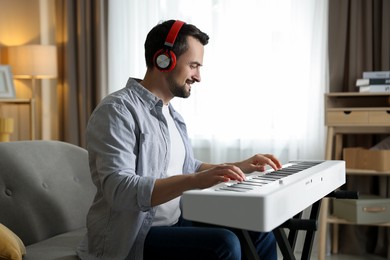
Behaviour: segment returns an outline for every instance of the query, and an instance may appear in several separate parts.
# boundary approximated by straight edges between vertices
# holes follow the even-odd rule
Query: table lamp
[[[36,81],[38,79],[48,79],[57,77],[57,59],[56,46],[52,45],[24,45],[20,46],[14,46],[8,47],[8,62],[11,67],[14,78],[29,79],[33,80],[31,85],[32,91],[32,109],[36,110],[34,104]],[[34,129],[32,129],[32,139],[34,139]],[[34,122],[36,120],[33,118],[30,119]],[[32,115],[35,115],[35,111],[33,111]]]

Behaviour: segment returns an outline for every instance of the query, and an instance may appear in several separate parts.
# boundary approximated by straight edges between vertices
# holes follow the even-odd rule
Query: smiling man
[[[145,57],[148,71],[140,82],[130,78],[125,88],[109,95],[100,103],[90,117],[87,129],[87,146],[92,179],[98,189],[87,217],[87,233],[77,250],[80,259],[240,259],[242,254],[239,234],[237,230],[215,226],[209,227],[196,225],[181,218],[180,197],[185,190],[207,188],[222,182],[232,180],[241,181],[245,179],[245,173],[264,170],[266,164],[277,170],[282,164],[271,154],[257,154],[246,160],[218,165],[205,163],[195,159],[191,147],[183,118],[175,111],[169,102],[175,97],[188,98],[193,84],[201,80],[200,69],[203,64],[204,46],[208,43],[209,37],[195,26],[179,21],[170,20],[155,26],[149,33],[145,42]],[[249,232],[261,259],[276,259],[276,244],[272,233]]]

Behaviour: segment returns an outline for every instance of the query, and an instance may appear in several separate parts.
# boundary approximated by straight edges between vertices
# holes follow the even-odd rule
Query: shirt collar
[[[146,105],[150,110],[157,106],[157,105],[162,107],[163,103],[163,101],[148,90],[140,84],[137,80],[133,78],[129,78],[128,82],[127,83],[127,87],[131,89]]]
[[[127,87],[131,89],[141,100],[150,110],[154,109],[157,106],[161,107],[161,110],[163,105],[163,101],[148,90],[139,83],[139,80],[130,77],[127,83]],[[180,122],[184,123],[184,121],[180,114],[175,110],[171,104],[170,103],[169,107],[172,117],[176,120]]]

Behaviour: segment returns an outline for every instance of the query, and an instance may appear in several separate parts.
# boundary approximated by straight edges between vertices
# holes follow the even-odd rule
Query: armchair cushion
[[[19,237],[9,229],[5,226],[2,224],[0,224],[0,259],[3,259],[18,260],[22,259],[22,256],[26,254],[26,249],[23,243]]]

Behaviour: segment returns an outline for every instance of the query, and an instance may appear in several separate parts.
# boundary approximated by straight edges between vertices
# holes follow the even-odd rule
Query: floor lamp
[[[31,116],[31,139],[35,139],[35,120],[36,112],[35,114],[36,83],[37,79],[48,79],[57,77],[57,56],[56,47],[52,45],[24,45],[22,46],[16,46],[8,47],[8,62],[11,67],[14,78],[28,79],[32,79],[31,87],[32,89],[31,106],[32,111]]]

